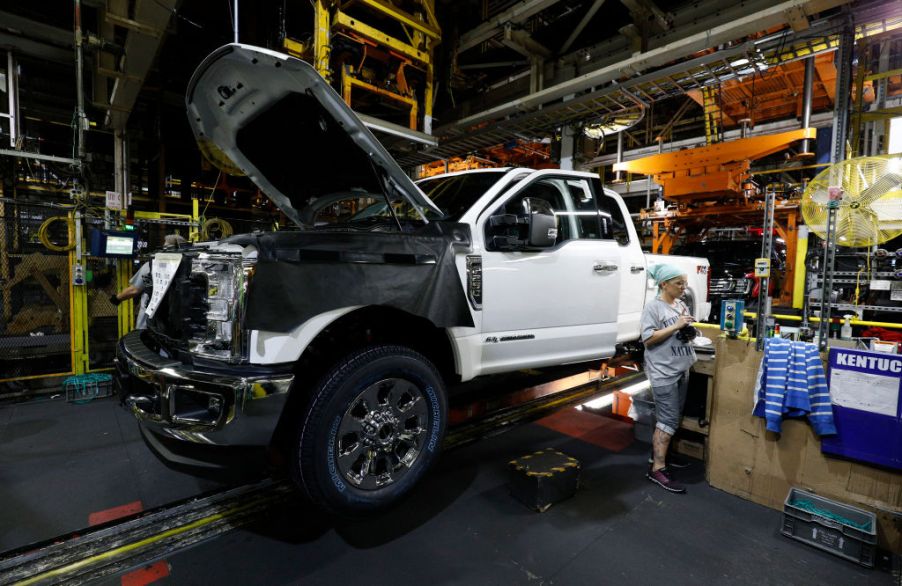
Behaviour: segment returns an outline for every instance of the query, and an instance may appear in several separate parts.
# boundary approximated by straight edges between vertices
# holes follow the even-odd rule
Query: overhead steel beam
[[[699,51],[786,23],[788,10],[813,3],[808,0],[788,0],[702,32],[679,39],[665,45],[631,57],[625,61],[612,64],[568,80],[521,98],[516,99],[455,122],[456,127],[465,127],[520,112],[532,110],[570,94],[582,92],[590,88],[607,84],[625,75],[635,75],[688,56]],[[848,3],[851,0],[825,0],[816,2],[820,10]]]
[[[124,130],[129,116],[146,77],[155,59],[163,38],[161,31],[166,31],[170,18],[180,0],[136,0],[134,4],[134,14],[128,21],[139,26],[129,26],[126,40],[121,72],[123,76],[115,80],[110,96],[110,105],[106,115],[105,124],[115,130]],[[113,22],[127,18],[122,14],[113,14]]]
[[[4,11],[0,11],[0,29],[4,29],[14,35],[57,46],[70,49],[74,48],[74,42],[71,30],[60,28]]]
[[[518,30],[512,30],[510,26],[505,26],[503,39],[502,43],[517,52],[529,58],[532,58],[537,56],[546,59],[552,56],[551,51],[533,39],[526,31]]]
[[[82,163],[79,159],[67,158],[30,152],[14,149],[0,149],[0,156],[8,156],[32,159],[80,166]]]
[[[460,53],[478,45],[502,33],[504,26],[509,23],[521,23],[538,13],[555,4],[561,0],[523,0],[512,7],[495,16],[489,18],[489,20],[460,36],[457,51]]]
[[[566,53],[574,42],[604,3],[606,0],[595,0],[586,13],[565,42],[560,48],[559,53]]]
[[[74,61],[72,48],[62,48],[48,43],[19,36],[6,32],[0,31],[0,46],[11,47],[15,53],[37,57],[45,60],[63,64],[70,64]]]
[[[500,61],[460,65],[458,68],[461,70],[473,70],[489,68],[496,68],[507,67],[505,68],[520,66],[526,66],[531,63],[527,60],[519,60],[515,61]]]
[[[429,146],[435,146],[439,143],[435,137],[409,128],[364,114],[355,111],[355,113],[364,125],[372,131],[400,138],[414,143],[423,144]]]
[[[651,16],[654,23],[662,30],[669,30],[672,26],[672,16],[663,11],[650,0],[619,0],[623,5],[628,8],[631,14],[635,16]]]

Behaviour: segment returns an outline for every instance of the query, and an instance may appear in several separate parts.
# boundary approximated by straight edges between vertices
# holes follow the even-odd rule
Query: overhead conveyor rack
[[[838,16],[813,23],[804,31],[786,30],[651,71],[652,56],[647,53],[638,54],[627,62],[607,66],[539,92],[436,129],[435,134],[439,141],[439,146],[415,152],[398,153],[397,158],[402,167],[412,166],[467,153],[518,138],[543,135],[562,126],[636,108],[634,97],[648,103],[675,96],[752,73],[751,67],[768,68],[837,49],[844,20]],[[871,36],[902,27],[902,16],[895,15],[885,3],[874,3],[856,11],[856,36]],[[677,46],[667,57],[670,62],[680,57]],[[741,68],[734,64],[740,59],[750,60]],[[673,42],[683,47],[688,40]]]

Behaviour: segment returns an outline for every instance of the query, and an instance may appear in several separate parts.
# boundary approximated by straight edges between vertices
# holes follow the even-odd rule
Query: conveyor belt
[[[274,506],[299,497],[287,480],[268,479],[261,482],[197,497],[138,514],[98,528],[90,528],[4,553],[0,557],[0,584],[76,584],[119,573],[164,557],[258,519]],[[563,390],[474,418],[450,429],[444,444],[444,449],[451,449],[502,433],[519,424],[538,419],[564,407],[581,403],[644,379],[644,373],[630,372],[624,375],[602,381],[597,378]]]

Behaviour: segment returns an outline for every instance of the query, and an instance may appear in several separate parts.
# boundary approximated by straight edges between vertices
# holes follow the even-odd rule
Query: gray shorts
[[[687,394],[689,373],[687,372],[682,374],[676,382],[670,384],[658,386],[652,386],[652,392],[655,403],[655,416],[657,428],[672,436],[679,426]]]

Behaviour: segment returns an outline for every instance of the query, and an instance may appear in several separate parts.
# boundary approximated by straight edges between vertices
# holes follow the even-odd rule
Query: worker
[[[147,328],[146,309],[149,301],[149,297],[146,292],[151,287],[152,279],[150,261],[143,263],[137,272],[130,278],[128,287],[110,297],[111,303],[116,306],[125,300],[141,296],[138,314],[135,323],[135,329],[143,329]],[[164,238],[164,249],[181,247],[186,242],[185,238],[178,234],[170,234]]]
[[[674,480],[672,470],[666,462],[671,440],[679,425],[688,389],[689,370],[697,359],[691,341],[698,332],[691,324],[694,320],[682,299],[687,283],[687,277],[680,268],[665,263],[649,267],[649,273],[658,287],[658,295],[645,306],[641,319],[641,338],[645,346],[645,370],[650,383],[655,404],[655,416],[656,422],[653,438],[652,461],[646,475],[649,480],[674,493],[684,493],[686,488]]]

